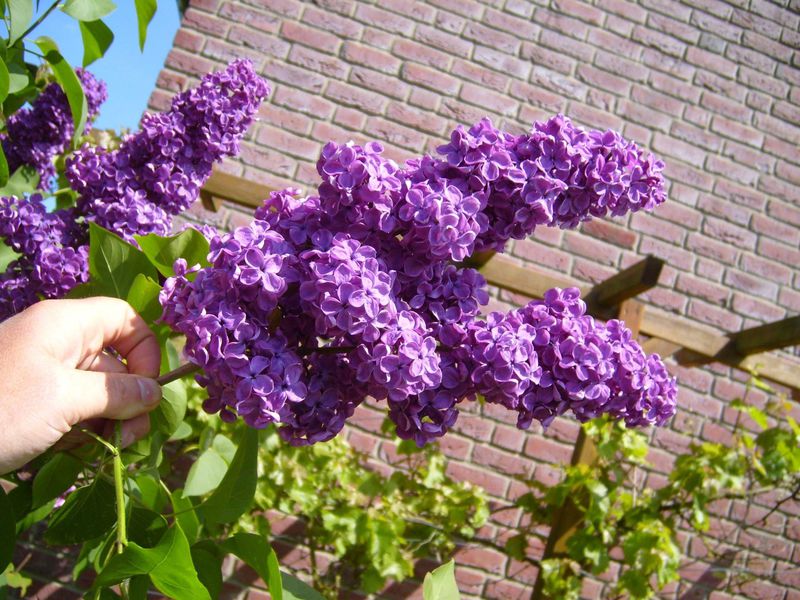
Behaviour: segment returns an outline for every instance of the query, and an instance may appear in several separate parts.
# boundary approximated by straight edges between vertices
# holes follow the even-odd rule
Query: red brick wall
[[[687,316],[716,330],[732,331],[800,311],[800,150],[799,2],[754,0],[596,0],[591,4],[573,0],[381,0],[376,2],[340,0],[192,0],[151,100],[152,108],[165,108],[171,95],[234,57],[249,56],[275,88],[237,162],[226,163],[225,170],[275,186],[296,185],[310,189],[317,178],[313,163],[325,140],[381,140],[397,161],[435,148],[456,123],[470,123],[489,113],[495,122],[516,132],[560,110],[586,126],[618,129],[666,160],[670,201],[655,213],[589,223],[575,231],[541,230],[531,239],[514,243],[510,252],[520,260],[583,281],[599,281],[651,252],[667,260],[660,287],[643,297],[654,306]],[[496,499],[508,499],[525,489],[518,479],[552,480],[558,474],[551,464],[568,460],[577,429],[573,420],[561,419],[547,431],[517,432],[507,411],[490,406],[482,412],[465,410],[455,434],[443,441],[453,475],[482,484]],[[765,524],[757,522],[775,498],[765,498],[751,507],[721,502],[711,530],[737,551],[734,567],[755,577],[739,591],[751,597],[778,599],[800,598],[799,503],[786,503]],[[653,470],[641,479],[658,486],[675,458],[694,439],[725,440],[735,413],[725,405],[744,391],[744,375],[717,366],[691,370],[673,367],[681,382],[680,410],[671,427],[653,434]],[[491,550],[471,544],[457,554],[462,591],[481,598],[526,598],[537,571]],[[664,597],[701,597],[720,584],[709,572],[709,558],[702,544],[686,535],[685,550],[698,561],[685,568],[681,584],[671,586]],[[351,441],[383,461],[392,454],[391,444],[372,435],[381,418],[371,405],[359,411],[349,432]],[[193,216],[220,225],[238,225],[250,216],[230,206],[215,214],[196,208]],[[506,529],[518,516],[507,515],[486,527],[482,534],[503,543]],[[587,582],[586,597],[598,597],[606,581]],[[493,300],[494,307],[521,300],[503,293]],[[397,586],[392,594],[402,596],[415,586]]]

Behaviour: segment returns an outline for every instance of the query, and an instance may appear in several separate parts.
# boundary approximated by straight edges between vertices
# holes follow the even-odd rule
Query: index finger
[[[146,323],[126,301],[108,297],[93,297],[79,300],[57,300],[40,302],[29,309],[40,314],[37,324],[46,328],[49,333],[45,338],[51,353],[65,365],[88,370],[97,355],[107,348],[113,348],[126,360],[128,373],[157,378],[160,368],[160,348],[156,337]]]

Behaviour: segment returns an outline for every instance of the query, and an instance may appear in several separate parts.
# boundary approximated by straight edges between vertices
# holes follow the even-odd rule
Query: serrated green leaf
[[[165,277],[170,277],[174,275],[173,264],[179,258],[184,258],[190,267],[198,264],[204,267],[208,266],[207,256],[209,252],[209,244],[205,237],[198,231],[190,228],[175,236],[163,237],[152,234],[144,236],[136,236],[137,241],[145,254],[157,270]]]
[[[9,38],[7,44],[8,47],[12,47],[26,31],[33,17],[34,11],[33,0],[6,0],[9,18]]]
[[[138,32],[138,36],[140,51],[143,51],[147,35],[148,27],[156,12],[157,8],[157,0],[135,0],[135,5],[137,16]]]
[[[58,453],[51,458],[39,471],[34,479],[32,491],[32,508],[38,508],[47,502],[56,498],[75,483],[76,479],[82,468],[82,463],[74,457],[64,453]]]
[[[460,600],[460,595],[455,578],[455,561],[451,559],[450,561],[426,574],[423,583],[423,596],[424,600]]]
[[[11,502],[6,494],[5,490],[0,485],[0,572],[3,572],[13,559],[13,554],[16,541],[16,521],[15,514]]]
[[[103,21],[98,19],[94,21],[80,21],[79,26],[83,43],[84,52],[82,62],[83,67],[86,67],[104,56],[114,39],[114,34]]]
[[[76,20],[84,22],[92,22],[101,19],[114,11],[118,7],[110,0],[67,0],[61,8],[62,11]]]
[[[258,447],[258,433],[255,429],[245,428],[240,439],[236,454],[221,483],[200,509],[206,520],[215,523],[227,523],[235,520],[247,511],[252,504],[256,488]]]
[[[157,272],[143,252],[129,244],[113,233],[91,222],[90,225],[89,273],[97,293],[122,299],[126,299],[135,279],[141,274],[154,280],[158,278]]]
[[[69,545],[76,544],[90,540],[100,536],[113,526],[116,521],[115,504],[115,496],[113,486],[103,479],[98,478],[90,485],[78,489],[69,494],[64,505],[53,513],[44,536],[48,543],[58,545]]]
[[[51,68],[56,80],[66,94],[73,119],[74,128],[73,141],[76,142],[83,135],[87,118],[87,102],[82,85],[74,70],[61,54],[55,42],[50,37],[42,36],[35,41]]]
[[[176,600],[210,600],[209,591],[201,584],[193,563],[189,544],[179,525],[176,524],[166,531],[158,544],[151,548],[144,548],[131,541],[122,553],[112,556],[94,582],[93,589],[111,586],[138,575],[148,575],[156,588],[165,595]]]
[[[249,533],[237,533],[220,545],[225,552],[233,554],[252,567],[267,585],[271,596],[273,600],[283,600],[283,586],[277,557],[274,551],[266,539],[258,535]]]
[[[324,597],[310,586],[294,576],[282,571],[281,576],[283,589],[282,590],[283,600],[324,600]]]

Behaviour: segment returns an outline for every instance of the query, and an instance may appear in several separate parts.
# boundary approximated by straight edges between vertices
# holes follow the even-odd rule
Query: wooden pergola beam
[[[734,345],[736,351],[741,357],[800,344],[800,316],[793,316],[771,323],[747,329],[729,336]]]
[[[204,185],[200,194],[203,205],[207,210],[218,211],[221,202],[226,200],[242,205],[253,207],[260,207],[273,189],[269,187],[243,178],[219,171],[213,171],[211,176]]]
[[[664,261],[649,254],[642,260],[593,287],[585,298],[589,313],[595,313],[617,307],[625,301],[638,295],[656,286],[664,265]]]

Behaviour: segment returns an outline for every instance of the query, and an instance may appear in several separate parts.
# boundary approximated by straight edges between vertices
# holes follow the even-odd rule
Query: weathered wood
[[[227,200],[239,204],[254,207],[260,207],[273,189],[269,187],[243,178],[215,170],[204,186],[201,192],[201,198],[205,207],[210,210],[218,210],[218,201]]]
[[[495,255],[479,270],[490,284],[498,286],[509,291],[533,298],[541,298],[547,290],[557,287],[561,288],[580,287],[573,281],[567,278],[555,277],[533,269],[519,265],[509,258],[501,255]]]
[[[641,324],[645,309],[645,306],[642,302],[635,299],[630,299],[624,301],[620,306],[617,318],[623,321],[630,330],[634,338],[638,338]]]
[[[594,286],[585,298],[590,313],[600,312],[604,309],[612,309],[620,305],[623,301],[636,296],[656,286],[665,261],[649,255],[641,261]]]
[[[729,336],[733,342],[737,353],[742,357],[800,344],[800,316],[794,316],[771,323],[747,329],[736,333]]]
[[[653,337],[642,343],[643,350],[648,354],[658,354],[663,359],[673,355],[680,350],[682,346],[657,337]]]

